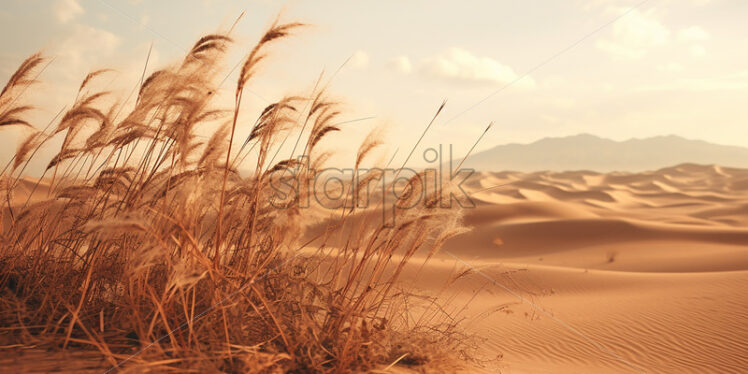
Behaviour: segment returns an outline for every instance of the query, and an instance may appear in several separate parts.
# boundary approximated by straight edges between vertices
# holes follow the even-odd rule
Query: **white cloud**
[[[121,41],[119,37],[108,31],[81,24],[75,24],[72,31],[65,40],[58,44],[56,52],[58,59],[55,64],[67,75],[71,78],[78,79],[80,75],[85,73],[94,66],[102,61],[102,58],[110,56],[114,52]]]
[[[400,56],[393,59],[389,62],[389,66],[399,73],[405,74],[409,74],[412,70],[412,64],[410,60],[407,56]]]
[[[695,44],[697,45],[692,45],[689,49],[689,53],[694,57],[701,57],[706,55],[706,49],[703,45]]]
[[[633,10],[613,24],[612,31],[612,37],[598,40],[597,45],[598,48],[614,56],[635,59],[639,59],[646,55],[647,51],[651,48],[665,44],[669,41],[671,31],[655,18],[652,11],[646,12],[642,12],[638,10]]]
[[[57,0],[54,11],[55,15],[59,22],[64,23],[68,22],[77,16],[84,13],[84,10],[78,2],[77,0]]]
[[[425,60],[421,67],[421,71],[426,74],[432,76],[465,83],[499,83],[503,84],[510,83],[517,81],[515,86],[523,88],[535,88],[535,81],[530,77],[526,77],[518,81],[519,77],[513,69],[489,57],[483,57],[477,56],[468,51],[458,48],[450,48],[440,55],[436,57]]]
[[[361,50],[357,50],[351,57],[349,62],[352,67],[359,69],[363,69],[367,67],[369,63],[369,56],[365,51]]]
[[[120,41],[120,38],[111,32],[86,25],[80,24],[76,24],[72,33],[63,43],[62,51],[66,49],[66,47],[70,47],[74,50],[99,51],[108,53],[114,50],[118,45]]]
[[[693,26],[679,30],[677,37],[679,41],[687,45],[689,54],[694,57],[701,57],[705,56],[707,52],[706,49],[702,43],[708,40],[710,37],[709,33],[699,26]]]
[[[695,42],[708,40],[710,36],[708,32],[707,32],[702,28],[698,26],[693,26],[683,29],[678,32],[678,39],[683,42]]]
[[[745,91],[748,87],[748,70],[744,70],[728,74],[707,77],[695,78],[690,78],[672,81],[659,85],[648,86],[639,88],[638,91],[646,92],[659,91],[693,91],[697,92],[704,91]]]

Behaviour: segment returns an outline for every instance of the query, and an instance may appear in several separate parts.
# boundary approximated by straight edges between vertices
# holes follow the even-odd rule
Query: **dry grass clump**
[[[89,87],[105,70],[87,75],[71,108],[43,130],[35,129],[21,116],[31,108],[16,103],[44,59],[36,54],[25,61],[0,94],[0,126],[25,126],[32,130],[2,174],[3,207],[0,258],[0,341],[4,344],[22,344],[50,348],[98,350],[112,367],[239,372],[349,372],[376,369],[398,360],[419,366],[439,356],[433,352],[449,352],[458,339],[448,339],[456,323],[434,326],[401,323],[403,293],[396,284],[408,262],[418,250],[431,254],[459,227],[457,213],[438,207],[443,191],[433,191],[420,201],[413,200],[422,184],[412,183],[394,210],[394,226],[381,219],[363,218],[353,203],[315,235],[305,235],[307,210],[302,203],[313,200],[303,186],[313,183],[317,172],[294,157],[273,163],[280,139],[294,134],[306,140],[299,155],[318,166],[327,156],[319,147],[322,140],[340,129],[332,123],[341,111],[319,91],[308,97],[285,97],[262,111],[238,153],[231,149],[245,88],[255,73],[268,45],[296,30],[300,24],[274,24],[251,51],[240,73],[233,110],[217,110],[213,102],[222,58],[232,39],[226,34],[201,37],[181,63],[159,70],[142,81],[133,105],[116,104],[109,92],[89,92]],[[41,146],[54,136],[63,138],[61,149],[49,162],[44,180],[31,184],[21,175]],[[372,172],[360,181],[343,186],[350,203],[369,197],[361,191],[377,176]],[[257,159],[250,177],[241,177],[235,168],[252,151]],[[330,248],[328,239],[346,225],[346,240],[338,248]],[[356,167],[380,141],[368,138],[356,158]],[[292,188],[282,201],[271,183],[281,178]],[[199,127],[212,127],[213,136],[203,143],[195,133]],[[31,187],[39,198],[13,196],[22,187]],[[417,335],[434,344],[413,344]],[[299,252],[313,245],[317,252]],[[295,178],[283,174],[293,168]]]

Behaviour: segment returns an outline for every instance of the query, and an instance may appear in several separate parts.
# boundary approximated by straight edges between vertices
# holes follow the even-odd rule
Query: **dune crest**
[[[444,250],[481,271],[460,283],[458,294],[466,300],[479,291],[468,309],[473,330],[487,339],[485,352],[503,355],[497,368],[506,373],[636,373],[739,373],[748,368],[748,300],[744,295],[748,275],[748,170],[708,165],[683,164],[654,171],[638,173],[550,172],[522,173],[480,173],[467,184],[477,206],[465,212],[465,221],[473,230],[449,241]],[[435,273],[428,280],[441,279]],[[453,259],[445,255],[445,264]]]

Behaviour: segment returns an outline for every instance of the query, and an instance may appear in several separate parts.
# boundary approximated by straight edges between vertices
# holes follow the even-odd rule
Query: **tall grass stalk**
[[[421,202],[401,201],[408,209],[394,208],[395,226],[388,226],[364,209],[342,209],[315,231],[310,228],[320,214],[316,204],[302,210],[303,202],[318,200],[302,187],[314,182],[317,169],[298,164],[296,156],[304,156],[317,166],[329,155],[321,149],[322,142],[340,129],[333,121],[341,115],[338,105],[318,90],[311,97],[287,96],[266,107],[256,120],[245,123],[239,116],[243,91],[257,71],[269,43],[282,39],[302,25],[275,23],[250,51],[241,69],[232,110],[217,110],[214,100],[221,63],[232,40],[226,33],[202,36],[181,62],[161,69],[142,80],[131,108],[107,91],[90,92],[106,70],[92,72],[84,80],[69,109],[39,131],[23,117],[33,108],[18,104],[45,59],[37,54],[25,60],[0,93],[0,127],[20,126],[32,131],[1,175],[3,201],[0,258],[0,343],[28,345],[58,349],[97,350],[111,367],[240,372],[304,372],[339,373],[384,368],[396,361],[422,365],[441,356],[424,352],[448,352],[455,342],[453,322],[443,325],[402,323],[408,320],[434,321],[434,317],[403,318],[403,301],[407,296],[397,281],[417,251],[432,255],[447,238],[460,231],[459,212],[438,207],[444,191],[429,191]],[[23,177],[26,166],[48,139],[62,137],[61,149],[47,162],[53,178],[34,181]],[[267,158],[285,137],[296,132],[307,137],[302,154],[276,162]],[[350,206],[367,197],[365,181],[376,180],[373,174],[344,186]],[[287,199],[279,199],[272,184],[289,169],[297,170]],[[235,168],[245,147],[257,154],[257,163],[245,178]],[[373,132],[356,155],[355,169],[381,142]],[[254,124],[238,155],[232,154],[236,128]],[[196,134],[200,128],[212,128],[212,138],[202,142]],[[425,189],[414,178],[408,189]]]

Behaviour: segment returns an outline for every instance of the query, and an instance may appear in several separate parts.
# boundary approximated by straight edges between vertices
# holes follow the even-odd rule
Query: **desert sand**
[[[407,275],[417,291],[437,297],[451,315],[466,319],[462,326],[473,335],[478,349],[476,358],[489,360],[475,366],[469,372],[541,373],[741,373],[748,367],[748,170],[686,164],[645,173],[543,172],[532,173],[504,172],[475,174],[464,186],[476,205],[464,211],[465,224],[472,230],[449,240],[435,259]],[[1,359],[4,364],[26,366],[33,357],[45,357],[47,365],[38,367],[39,371],[89,368],[94,372],[107,367],[105,362],[72,357],[70,352],[55,356],[27,349],[23,355]],[[46,197],[46,187],[24,179],[13,198],[14,205],[31,204]],[[453,283],[447,281],[468,268],[472,272]]]
[[[440,257],[419,280],[419,288],[432,290],[456,268],[475,267],[475,273],[463,278],[442,295],[451,294],[455,307],[470,301],[464,312],[468,328],[482,338],[481,349],[486,356],[501,355],[500,361],[484,365],[483,371],[511,373],[595,373],[621,372],[672,373],[735,373],[748,371],[748,209],[748,170],[686,164],[650,172],[601,174],[592,172],[482,173],[474,176],[467,186],[474,199],[476,208],[466,210],[465,221],[473,230],[448,241]]]

